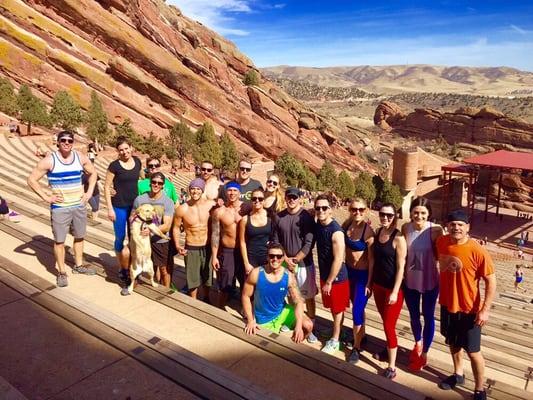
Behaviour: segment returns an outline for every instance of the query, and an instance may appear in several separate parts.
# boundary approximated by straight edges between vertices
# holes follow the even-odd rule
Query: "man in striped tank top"
[[[51,223],[54,239],[54,253],[58,271],[57,286],[64,287],[68,285],[68,281],[65,266],[65,250],[64,243],[69,229],[74,237],[74,249],[75,265],[72,269],[74,273],[94,275],[95,269],[83,266],[83,241],[86,231],[87,214],[86,209],[86,203],[91,197],[96,183],[97,175],[93,165],[86,155],[73,150],[74,133],[67,131],[60,131],[57,137],[58,151],[49,154],[39,161],[28,178],[28,185],[45,201],[51,205]],[[39,180],[46,174],[51,192],[47,193],[40,185]],[[83,170],[88,174],[88,185],[87,192],[84,192],[82,181]]]

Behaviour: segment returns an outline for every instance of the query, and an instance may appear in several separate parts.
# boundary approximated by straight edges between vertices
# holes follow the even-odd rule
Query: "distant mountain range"
[[[512,96],[533,96],[533,73],[508,67],[469,67],[457,66],[453,67],[426,65],[395,65],[393,66],[351,66],[318,68],[312,67],[288,66],[275,66],[260,69],[264,75],[276,79],[287,79],[304,81],[322,86],[335,87],[343,87],[356,86],[361,89],[376,93],[391,94],[408,91],[413,92],[440,92],[485,95]]]

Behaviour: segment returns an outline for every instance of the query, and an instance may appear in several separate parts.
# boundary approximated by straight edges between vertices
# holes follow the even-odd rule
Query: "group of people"
[[[232,293],[239,290],[247,334],[255,334],[259,328],[277,332],[293,329],[293,340],[315,342],[316,297],[320,289],[323,306],[331,311],[333,326],[331,336],[321,349],[328,354],[338,351],[345,312],[352,303],[353,327],[353,349],[347,359],[357,364],[365,337],[365,306],[372,295],[383,322],[387,350],[380,355],[389,362],[383,376],[395,379],[397,347],[396,324],[405,299],[415,343],[409,358],[409,368],[416,372],[425,366],[435,331],[435,310],[438,299],[440,304],[441,332],[449,344],[455,372],[438,384],[446,391],[464,382],[462,354],[465,350],[470,358],[475,380],[474,399],[487,398],[483,388],[484,361],[480,351],[481,328],[487,322],[496,284],[493,263],[487,251],[468,235],[469,225],[468,215],[460,209],[449,214],[446,223],[448,233],[444,235],[442,227],[431,222],[431,206],[426,198],[415,198],[410,208],[411,221],[399,228],[397,210],[393,204],[382,204],[379,210],[379,227],[373,228],[368,219],[368,204],[362,199],[352,200],[348,206],[350,217],[340,225],[332,216],[332,200],[326,195],[317,195],[310,210],[302,206],[302,191],[292,186],[282,191],[279,175],[271,175],[264,185],[251,177],[252,162],[241,159],[235,179],[223,184],[215,175],[213,163],[207,160],[200,164],[200,176],[189,182],[187,202],[180,202],[173,184],[160,171],[161,161],[153,157],[147,160],[147,178],[140,179],[142,166],[126,137],[118,137],[116,145],[118,158],[109,165],[105,178],[104,193],[109,218],[113,223],[115,237],[114,246],[123,286],[121,294],[128,295],[130,254],[126,241],[129,223],[139,205],[148,203],[155,207],[159,229],[170,238],[152,238],[152,257],[158,281],[166,286],[171,284],[175,253],[184,257],[186,272],[186,290],[192,297],[206,300],[213,299],[218,307],[224,307]],[[28,179],[29,186],[44,200],[51,204],[51,220],[58,273],[57,286],[68,286],[64,258],[64,241],[69,228],[74,237],[75,273],[94,274],[94,269],[83,265],[83,240],[86,228],[85,203],[92,197],[96,182],[96,173],[89,157],[72,149],[75,135],[64,130],[57,136],[58,150],[41,159]],[[49,195],[37,182],[46,174],[52,191]],[[486,284],[483,301],[479,287],[480,279]],[[81,179],[83,172],[88,176],[84,190]],[[316,245],[317,262],[315,266],[313,251]]]

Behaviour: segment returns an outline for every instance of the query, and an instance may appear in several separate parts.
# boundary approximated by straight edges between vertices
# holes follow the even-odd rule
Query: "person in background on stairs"
[[[349,363],[356,364],[359,360],[362,339],[365,335],[365,308],[371,291],[366,289],[370,287],[368,268],[374,253],[367,251],[374,241],[374,232],[367,221],[367,205],[366,201],[360,198],[356,198],[349,203],[348,207],[350,214],[349,218],[343,223],[342,227],[345,233],[346,255],[346,262],[350,286],[350,295],[352,302],[353,330],[353,336],[354,340],[353,349],[348,359]]]
[[[372,289],[376,306],[383,322],[386,339],[388,365],[383,374],[387,379],[394,379],[396,375],[396,361],[398,345],[396,326],[402,308],[404,297],[402,286],[407,248],[405,239],[397,228],[398,215],[395,206],[388,202],[380,206],[379,213],[380,227],[372,244],[373,262],[369,268],[369,280],[372,284]]]
[[[214,172],[214,167],[211,161],[206,160],[201,163],[200,172],[200,177],[205,183],[205,189],[203,193],[202,197],[208,200],[216,200],[219,196],[219,191],[222,183],[217,177]]]
[[[89,143],[87,150],[87,155],[90,161],[94,164],[96,158],[98,153],[96,149],[96,145],[93,143]]]
[[[404,281],[404,298],[409,311],[411,327],[415,341],[415,345],[410,354],[408,368],[413,371],[420,371],[427,363],[427,355],[434,338],[435,328],[435,311],[439,290],[439,274],[436,255],[436,241],[443,233],[442,226],[429,222],[432,211],[428,198],[420,197],[414,200],[410,207],[411,222],[402,225],[402,231],[407,243],[407,258]],[[421,321],[421,309],[424,322],[423,329]]]
[[[94,268],[83,265],[83,245],[86,232],[87,217],[86,204],[92,196],[96,183],[97,176],[93,165],[86,155],[73,150],[74,138],[74,133],[69,131],[60,131],[57,136],[58,151],[50,154],[40,160],[32,171],[27,180],[29,187],[51,206],[51,222],[54,239],[54,255],[58,270],[57,287],[64,287],[68,285],[68,280],[65,265],[65,245],[66,235],[70,231],[74,237],[73,250],[74,248],[75,265],[72,269],[73,273],[92,275],[96,273]],[[38,182],[46,174],[52,193],[47,193]],[[82,175],[85,171],[88,175],[88,186],[85,192],[82,183]]]
[[[107,207],[109,220],[113,222],[114,233],[115,237],[114,244],[114,248],[119,266],[119,277],[124,287],[128,287],[130,276],[129,272],[130,260],[130,255],[129,248],[123,244],[127,233],[129,236],[129,217],[131,213],[134,200],[137,196],[138,189],[137,185],[142,167],[140,159],[132,154],[133,149],[128,138],[124,136],[119,136],[116,141],[116,147],[118,154],[118,158],[110,163],[106,175],[104,187],[104,194]]]
[[[469,228],[469,218],[466,212],[462,210],[455,210],[448,215],[447,220],[448,234],[437,239],[436,245],[440,269],[440,291],[439,302],[441,306],[441,332],[450,348],[455,372],[437,384],[442,390],[451,390],[457,385],[464,384],[463,353],[466,351],[471,363],[475,384],[473,400],[485,400],[487,395],[483,385],[485,364],[481,349],[481,329],[488,321],[492,302],[496,292],[496,278],[493,262],[487,250],[468,236]],[[480,293],[479,284],[482,279],[485,284],[485,294],[482,302]]]

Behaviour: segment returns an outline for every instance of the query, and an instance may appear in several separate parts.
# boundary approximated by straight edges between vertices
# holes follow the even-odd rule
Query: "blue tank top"
[[[335,232],[339,231],[344,234],[344,232],[339,224],[334,220],[325,226],[319,223],[316,224],[316,239],[318,258],[320,277],[321,281],[326,281],[330,274],[333,261],[333,250],[332,237]],[[339,272],[333,283],[338,283],[348,279],[348,272],[344,261]]]
[[[254,294],[254,310],[256,322],[259,324],[263,324],[271,321],[280,315],[285,305],[285,298],[288,293],[289,274],[285,269],[282,277],[279,282],[274,283],[269,281],[266,276],[266,273],[263,267],[260,267],[258,278]]]
[[[72,161],[69,163],[64,163],[61,159],[58,152],[52,152],[53,165],[51,170],[47,172],[47,178],[53,194],[61,194],[63,197],[63,202],[50,204],[52,209],[63,209],[77,207],[81,206],[81,199],[84,193],[82,181],[82,176],[84,169],[82,165],[78,153],[72,150]]]
[[[346,232],[345,233],[345,243],[348,248],[353,251],[362,251],[367,250],[368,246],[365,240],[364,240],[366,229],[368,225],[365,223],[361,236],[358,240],[354,240],[349,237],[348,236]]]

